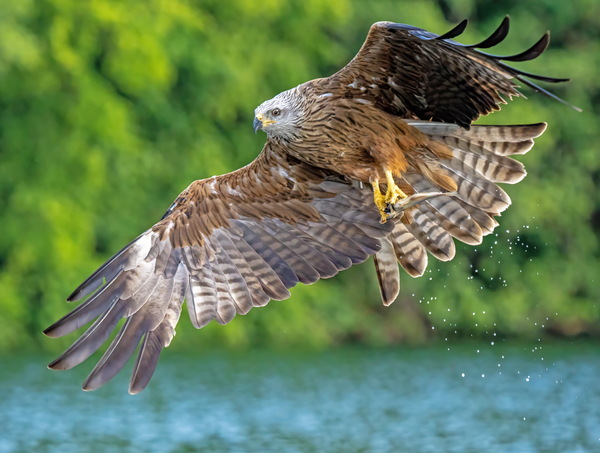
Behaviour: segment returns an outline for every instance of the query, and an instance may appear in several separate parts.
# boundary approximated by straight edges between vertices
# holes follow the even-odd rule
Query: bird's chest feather
[[[406,153],[420,145],[422,140],[417,131],[398,118],[371,106],[344,101],[328,109],[324,109],[315,113],[311,121],[307,122],[306,132],[300,140],[290,146],[290,153],[309,164],[330,169],[359,180],[367,181],[385,168],[393,171],[398,174],[404,172],[407,167]]]

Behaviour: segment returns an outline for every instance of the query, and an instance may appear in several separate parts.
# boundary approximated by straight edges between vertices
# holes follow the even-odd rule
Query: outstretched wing
[[[464,46],[449,39],[462,32],[463,24],[442,37],[404,24],[375,23],[358,55],[344,69],[329,78],[311,82],[327,89],[343,88],[344,93],[372,103],[386,111],[411,119],[408,124],[449,149],[450,155],[434,163],[456,182],[456,193],[442,195],[421,168],[408,168],[402,179],[419,202],[392,221],[380,225],[370,188],[357,185],[337,174],[299,162],[269,141],[255,162],[233,173],[195,182],[179,196],[162,220],[118,253],[75,290],[68,300],[88,299],[44,332],[51,337],[63,336],[90,322],[95,321],[67,351],[49,365],[52,369],[68,369],[80,363],[101,347],[122,318],[126,321],[84,383],[85,391],[100,387],[118,372],[141,342],[130,385],[130,393],[140,392],[149,382],[162,349],[171,342],[185,299],[192,322],[198,329],[213,320],[223,324],[257,306],[289,297],[289,289],[299,282],[310,284],[374,256],[384,304],[392,303],[399,291],[398,263],[412,276],[422,275],[427,264],[427,252],[444,261],[452,259],[455,253],[453,238],[474,245],[497,226],[494,217],[508,207],[511,199],[495,183],[516,183],[526,174],[521,164],[507,156],[525,153],[545,128],[545,124],[513,126],[475,126],[466,131],[473,119],[497,109],[503,95],[518,95],[513,78],[545,92],[524,77],[556,82],[565,80],[531,75],[508,67],[500,60],[523,61],[539,55],[547,45],[547,35],[529,50],[513,57],[493,56],[474,49],[490,47],[503,39],[508,31],[507,18],[491,37],[476,46]]]
[[[493,55],[479,50],[491,47],[499,43],[508,35],[509,21],[507,16],[492,35],[478,44],[464,45],[451,39],[461,34],[467,25],[466,19],[448,33],[439,35],[408,25],[389,22],[378,22],[373,25],[361,49],[351,62],[331,77],[321,80],[326,85],[333,85],[347,90],[350,96],[368,100],[383,110],[407,118],[455,123],[467,128],[478,117],[499,109],[499,104],[506,103],[502,96],[512,97],[521,95],[516,88],[515,80],[562,102],[558,97],[535,84],[531,79],[554,83],[567,81],[569,79],[548,77],[527,73],[510,67],[504,61],[518,62],[537,58],[549,45],[549,31],[530,48],[516,55],[506,56]]]
[[[171,342],[185,297],[192,322],[199,329],[214,319],[221,324],[229,323],[237,313],[246,314],[253,306],[263,306],[272,299],[281,300],[290,297],[288,289],[300,282],[309,284],[363,261],[381,248],[380,240],[392,230],[393,224],[380,224],[368,189],[359,189],[340,177],[297,161],[267,144],[261,155],[250,165],[230,174],[195,182],[179,196],[162,220],[114,256],[74,291],[69,300],[77,300],[89,296],[82,304],[47,329],[44,334],[53,337],[63,336],[96,319],[80,338],[63,354],[49,365],[53,369],[68,369],[84,361],[102,345],[121,319],[126,319],[119,332],[82,386],[86,391],[98,388],[114,376],[124,365],[141,341],[141,346],[130,384],[130,393],[137,393],[147,385],[153,373],[161,350]]]

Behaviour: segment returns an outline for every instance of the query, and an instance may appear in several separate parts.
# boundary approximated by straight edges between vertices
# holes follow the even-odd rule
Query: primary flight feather
[[[494,217],[511,205],[510,197],[495,183],[516,183],[526,175],[523,165],[509,156],[526,153],[547,125],[471,126],[472,121],[499,108],[505,97],[519,96],[516,81],[556,98],[529,79],[551,82],[566,81],[527,73],[507,66],[503,61],[525,61],[539,56],[548,44],[548,33],[529,50],[513,56],[496,56],[477,50],[495,45],[507,36],[509,22],[507,17],[488,39],[476,45],[464,45],[451,40],[464,30],[466,20],[442,36],[411,26],[387,22],[374,23],[359,53],[347,66],[332,76],[307,82],[262,103],[255,111],[254,128],[266,132],[268,139],[262,151],[250,165],[231,173],[193,182],[175,201],[161,220],[105,263],[69,296],[69,301],[87,298],[75,309],[44,331],[46,335],[59,338],[93,322],[74,344],[48,366],[61,371],[76,366],[101,347],[121,319],[126,321],[82,386],[86,390],[96,389],[115,376],[141,343],[130,383],[130,394],[144,390],[154,372],[161,350],[171,342],[185,300],[192,323],[199,329],[214,320],[224,324],[254,307],[290,297],[289,289],[299,283],[312,284],[373,256],[384,304],[392,303],[400,291],[398,262],[411,276],[421,276],[426,269],[428,253],[443,261],[454,258],[454,238],[469,244],[477,244],[498,225]]]

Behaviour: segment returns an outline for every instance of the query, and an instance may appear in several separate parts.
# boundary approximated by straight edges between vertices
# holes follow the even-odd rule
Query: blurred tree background
[[[252,134],[253,108],[276,93],[313,78],[329,75],[347,63],[358,50],[372,22],[384,20],[408,23],[442,34],[464,17],[472,21],[460,42],[477,42],[491,33],[506,13],[512,16],[512,32],[494,54],[523,51],[549,29],[553,32],[551,47],[540,59],[515,66],[545,75],[573,78],[573,82],[550,89],[584,110],[582,114],[524,88],[529,100],[518,99],[483,121],[502,124],[547,121],[551,126],[529,154],[522,158],[530,173],[519,185],[506,188],[515,203],[500,220],[500,227],[478,247],[458,246],[457,259],[446,264],[431,259],[428,272],[420,280],[403,275],[401,296],[391,308],[382,308],[371,262],[351,269],[333,279],[295,288],[290,301],[272,303],[224,326],[210,325],[198,336],[184,314],[175,347],[270,345],[318,346],[354,342],[376,345],[478,336],[598,335],[600,326],[599,237],[600,213],[598,131],[600,95],[597,72],[600,67],[600,3],[596,0],[483,1],[469,0],[408,1],[314,0],[287,2],[276,0],[144,0],[23,0],[0,3],[0,351],[28,348],[60,349],[70,340],[48,341],[40,331],[69,309],[64,298],[103,261],[160,218],[177,194],[192,181],[236,169],[252,160],[264,145],[265,134]]]

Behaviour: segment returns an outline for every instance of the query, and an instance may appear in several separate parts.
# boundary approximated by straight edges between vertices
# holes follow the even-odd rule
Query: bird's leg
[[[372,179],[371,183],[373,190],[374,198],[374,202],[381,216],[381,222],[384,223],[387,219],[387,215],[385,212],[387,205],[385,201],[385,197],[382,193],[379,186],[379,179]]]
[[[406,199],[407,195],[395,184],[393,173],[387,169],[385,172],[387,188],[385,195],[381,192],[378,179],[374,179],[370,182],[373,188],[374,197],[374,201],[381,215],[381,223],[385,223],[390,217],[394,210],[394,206],[398,201],[400,199]]]
[[[395,184],[394,177],[391,171],[387,170],[386,169],[385,173],[387,185],[387,190],[385,196],[385,203],[388,205],[394,205],[400,199],[407,198],[407,195]]]

